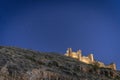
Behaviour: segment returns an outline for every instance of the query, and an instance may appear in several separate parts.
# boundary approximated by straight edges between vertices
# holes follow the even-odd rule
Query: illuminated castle
[[[82,54],[81,50],[79,50],[76,52],[72,52],[72,49],[70,48],[69,47],[65,54],[67,56],[78,59],[78,60],[87,64],[97,65],[98,67],[109,68],[115,70],[116,70],[116,64],[113,63],[109,65],[105,65],[105,64],[99,61],[95,61],[93,55],[94,54],[90,54],[87,56],[82,56]]]

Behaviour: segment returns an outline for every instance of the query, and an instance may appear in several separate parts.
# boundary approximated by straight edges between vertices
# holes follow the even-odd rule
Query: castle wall
[[[106,68],[110,68],[114,70],[116,70],[116,66],[113,62],[113,64],[111,64],[107,66],[106,67]]]
[[[91,59],[90,61],[89,57],[85,57],[84,55],[81,59],[81,61],[86,63],[89,64],[91,63]]]
[[[96,60],[94,64],[100,67],[105,67],[104,63],[97,61]]]
[[[75,58],[82,62],[89,64],[98,65],[99,67],[110,68],[114,70],[116,70],[116,65],[115,64],[111,64],[107,66],[105,65],[104,64],[104,63],[98,61],[94,61],[94,59],[93,54],[91,54],[86,57],[87,56],[82,56],[81,50],[79,50],[76,52],[72,52],[72,49],[70,48],[69,47],[65,54],[67,56],[71,56],[69,57]]]
[[[67,50],[65,55],[67,56],[71,56],[70,57],[78,59],[80,61],[84,62],[88,64],[90,64],[94,61],[93,54],[90,54],[87,58],[86,56],[82,56],[81,51],[79,50],[76,52],[72,52],[72,49],[71,48],[67,48],[69,49]]]
[[[78,54],[77,54],[74,52],[72,52],[71,55],[72,57],[78,59]]]

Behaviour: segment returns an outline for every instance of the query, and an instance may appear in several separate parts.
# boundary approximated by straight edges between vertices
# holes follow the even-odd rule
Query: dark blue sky
[[[107,64],[113,62],[117,64],[118,69],[120,69],[120,50],[120,5],[120,1],[118,0],[68,0],[0,0],[0,45],[15,46],[31,49],[42,51],[53,52],[65,53],[66,49],[69,47],[73,48],[73,50],[81,49],[82,50],[84,55],[88,55],[89,53],[93,53],[96,59],[104,62]]]

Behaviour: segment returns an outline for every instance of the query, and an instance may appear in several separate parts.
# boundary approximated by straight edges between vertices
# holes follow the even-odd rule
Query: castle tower
[[[116,70],[116,64],[115,63],[111,64],[113,65],[113,69]]]
[[[68,56],[72,56],[71,53],[72,53],[72,49],[70,48],[68,48],[67,51]]]
[[[111,63],[110,66],[113,70],[116,70],[116,64],[115,63]]]
[[[82,59],[82,51],[80,50],[77,51],[78,59],[80,62]]]
[[[92,54],[88,55],[88,56],[91,61],[89,62],[94,62],[94,59],[93,54]]]

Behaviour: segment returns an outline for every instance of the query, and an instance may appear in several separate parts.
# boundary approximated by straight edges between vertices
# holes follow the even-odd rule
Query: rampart
[[[65,54],[67,56],[78,59],[78,60],[87,64],[97,65],[98,67],[109,68],[115,70],[116,70],[116,64],[114,63],[109,64],[111,65],[106,65],[103,63],[99,61],[95,61],[93,55],[94,54],[90,54],[87,56],[82,56],[82,51],[80,50],[76,51],[78,52],[74,52],[73,53],[72,48],[68,48]]]

